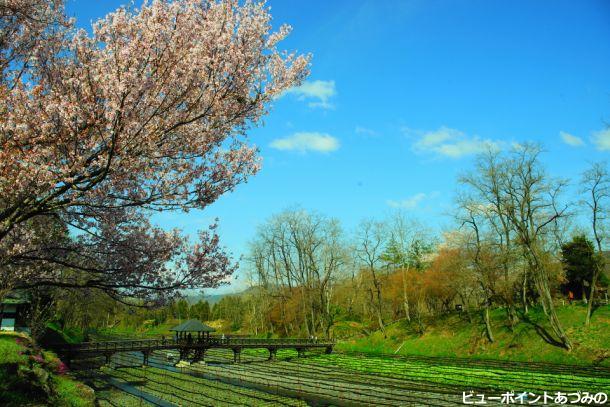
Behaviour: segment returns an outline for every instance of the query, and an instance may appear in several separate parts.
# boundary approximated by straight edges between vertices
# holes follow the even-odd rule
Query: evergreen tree
[[[562,286],[565,293],[572,292],[575,298],[585,298],[589,291],[591,279],[596,266],[596,258],[593,243],[584,235],[573,236],[573,240],[567,243],[562,246],[562,262],[566,275],[566,281]]]

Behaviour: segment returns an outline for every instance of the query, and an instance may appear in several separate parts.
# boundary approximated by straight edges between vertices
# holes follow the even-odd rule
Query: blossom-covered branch
[[[0,77],[0,255],[4,264],[23,264],[25,257],[13,258],[22,248],[14,246],[29,234],[38,217],[49,217],[70,230],[72,243],[86,247],[88,242],[82,236],[120,237],[113,228],[127,226],[138,244],[125,246],[134,249],[134,253],[121,252],[127,262],[145,241],[165,242],[176,250],[187,251],[181,237],[161,233],[144,222],[151,210],[202,209],[258,171],[260,165],[255,148],[246,142],[246,130],[258,124],[270,101],[285,89],[298,84],[306,77],[310,57],[278,50],[276,46],[290,31],[286,25],[272,32],[270,13],[261,2],[181,0],[145,2],[140,9],[123,7],[95,23],[92,34],[72,29],[72,22],[64,17],[62,2],[7,0],[0,1]],[[121,272],[121,281],[145,279],[147,288],[173,286],[165,281],[172,258],[149,260],[146,267],[133,269],[133,277]],[[199,267],[222,267],[210,260],[219,253],[202,249],[211,243],[204,240],[190,255],[208,253],[209,261],[193,258],[187,261]],[[191,274],[186,285],[213,284],[202,275]],[[119,212],[127,217],[124,224],[105,223]],[[111,288],[114,274],[110,268],[102,280]],[[51,262],[45,258],[29,257],[30,262]],[[172,273],[175,285],[185,285]]]

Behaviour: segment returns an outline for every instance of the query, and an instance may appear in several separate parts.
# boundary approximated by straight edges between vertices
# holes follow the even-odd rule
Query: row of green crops
[[[311,352],[304,358],[299,358],[295,350],[278,350],[276,361],[267,361],[269,354],[265,349],[249,349],[242,352],[242,364],[232,364],[232,351],[213,349],[206,353],[207,364],[194,364],[179,372],[170,372],[172,362],[167,360],[167,352],[154,353],[150,358],[151,365],[162,369],[121,368],[112,375],[129,380],[141,380],[140,388],[161,398],[184,405],[219,405],[223,404],[274,405],[301,403],[297,398],[308,400],[317,399],[330,404],[415,405],[462,405],[462,392],[476,391],[491,395],[498,395],[507,391],[541,393],[586,391],[593,393],[603,392],[610,393],[610,372],[598,372],[576,369],[572,375],[566,370],[556,370],[552,373],[526,366],[522,371],[487,365],[473,360],[470,366],[458,363],[439,364],[434,361],[340,354],[327,355]],[[113,358],[118,365],[139,366],[143,359],[137,354],[121,354]],[[248,389],[249,385],[259,390]]]
[[[355,403],[373,405],[436,405],[443,406],[460,404],[457,394],[447,394],[430,389],[419,388],[415,386],[408,387],[406,383],[384,383],[377,380],[369,380],[361,375],[345,379],[332,374],[308,374],[305,370],[297,371],[287,368],[279,363],[267,363],[268,368],[262,364],[251,364],[245,365],[192,367],[190,371],[203,372],[217,376],[237,379],[244,382],[266,385],[269,389],[292,390],[303,395],[313,395],[344,404]]]
[[[502,391],[512,390],[535,391],[571,391],[610,392],[610,369],[601,372],[573,369],[575,373],[566,373],[570,370],[561,369],[562,373],[545,373],[543,365],[539,369],[527,368],[520,371],[513,369],[502,369],[497,366],[490,367],[483,362],[471,361],[469,366],[452,364],[444,365],[433,364],[434,360],[413,360],[339,354],[310,354],[305,358],[297,358],[297,352],[290,350],[278,351],[278,361],[288,361],[282,368],[284,372],[292,366],[307,364],[308,369],[327,368],[338,375],[354,377],[354,372],[366,375],[368,380],[373,376],[393,378],[416,383],[425,387],[432,386],[440,387],[448,391],[476,389]],[[256,365],[265,360],[268,354],[266,350],[253,349],[242,352],[242,361],[247,356],[252,360],[257,361]],[[230,354],[222,351],[210,350],[206,355],[206,360],[228,363]],[[303,374],[302,370],[298,372],[299,376]],[[268,365],[263,363],[261,369]]]
[[[324,368],[313,369],[307,366],[300,368],[298,364],[285,361],[276,362],[260,361],[255,363],[227,364],[220,365],[214,364],[203,365],[195,364],[188,368],[182,368],[184,380],[191,380],[190,375],[203,375],[207,378],[227,381],[248,386],[255,386],[269,393],[286,395],[324,403],[337,404],[382,405],[433,405],[444,406],[461,404],[461,395],[454,393],[444,394],[433,389],[424,389],[417,385],[407,386],[404,381],[367,375],[344,374],[343,378],[329,369],[325,372],[316,371]],[[122,365],[132,365],[138,362],[138,356],[123,357],[118,363]],[[155,357],[151,357],[150,362],[156,365]]]
[[[108,377],[104,375],[99,371],[89,371],[85,372],[81,371],[79,374],[79,378],[86,381],[89,385],[95,389],[96,399],[97,405],[105,407],[131,407],[152,406],[156,405],[145,400],[141,397],[131,394],[109,382]]]
[[[367,374],[433,383],[464,389],[472,389],[510,391],[569,391],[610,392],[610,380],[606,377],[600,377],[565,374],[549,374],[542,372],[504,370],[500,369],[477,368],[475,362],[471,368],[464,367],[437,365],[427,363],[371,357],[360,357],[338,354],[330,354],[303,359],[303,363],[340,369],[345,369]]]
[[[218,406],[222,405],[271,406],[283,405],[294,406],[304,406],[303,402],[255,390],[200,378],[188,377],[179,373],[149,367],[145,368],[103,369],[104,373],[132,384],[134,387],[160,398],[179,405],[209,405]]]
[[[121,391],[117,389],[112,390],[107,390],[96,392],[97,400],[99,407],[137,407],[153,405],[141,399],[126,392]]]

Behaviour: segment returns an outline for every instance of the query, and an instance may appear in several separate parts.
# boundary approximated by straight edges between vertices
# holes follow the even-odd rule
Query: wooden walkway
[[[105,357],[109,361],[112,355],[119,352],[142,352],[144,359],[144,364],[148,364],[148,357],[153,351],[166,350],[178,350],[180,354],[180,359],[185,360],[199,361],[204,359],[205,351],[212,348],[231,349],[234,354],[234,363],[240,363],[241,350],[249,348],[259,348],[269,350],[269,360],[274,360],[278,349],[295,349],[300,357],[304,356],[304,352],[309,349],[324,349],[326,353],[331,353],[335,344],[333,341],[313,339],[293,338],[271,339],[247,338],[220,338],[212,337],[191,340],[161,339],[127,340],[92,342],[58,346],[55,350],[69,361],[78,358],[101,356]]]

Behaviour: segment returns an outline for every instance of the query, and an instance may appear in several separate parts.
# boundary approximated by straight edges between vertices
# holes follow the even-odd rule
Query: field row
[[[574,369],[574,373],[548,373],[529,370],[519,371],[511,369],[506,370],[499,368],[481,367],[475,363],[470,367],[454,365],[438,365],[425,360],[409,360],[370,356],[366,357],[358,355],[309,353],[306,358],[297,358],[297,352],[290,350],[278,351],[277,357],[278,361],[271,364],[265,362],[269,353],[265,350],[257,350],[253,349],[242,352],[242,360],[254,362],[231,365],[233,369],[249,370],[254,366],[262,372],[268,372],[271,366],[280,366],[283,373],[291,372],[300,377],[314,374],[330,381],[340,380],[357,381],[362,378],[368,383],[382,378],[398,380],[404,387],[412,389],[413,385],[422,390],[430,389],[452,393],[471,390],[490,391],[561,391],[565,392],[582,391],[610,393],[610,369],[599,368],[590,372],[583,369]],[[226,364],[230,363],[232,355],[228,351],[218,350],[209,350],[206,354],[206,361]],[[393,385],[387,382],[383,385]]]
[[[127,368],[117,369],[103,368],[102,372],[111,377],[122,381],[139,390],[177,405],[210,406],[230,406],[234,405],[253,406],[305,406],[302,401],[279,396],[252,389],[201,378],[187,377],[179,373],[151,367],[145,368]]]
[[[309,353],[306,358],[298,358],[295,350],[278,350],[276,361],[268,361],[268,351],[252,349],[242,351],[242,364],[232,364],[232,351],[213,349],[206,353],[204,362],[181,368],[173,367],[178,358],[175,352],[156,352],[151,355],[149,368],[141,369],[142,358],[138,353],[117,355],[113,358],[114,366],[127,366],[107,373],[157,397],[182,405],[303,405],[304,401],[321,404],[398,406],[409,405],[449,406],[462,404],[462,392],[476,391],[491,395],[499,395],[507,391],[536,393],[584,391],[610,393],[610,379],[580,371],[576,374],[554,374],[524,370],[492,368],[483,369],[476,365],[469,367],[454,364],[436,365],[423,360],[407,360],[370,356],[365,358],[358,355]]]
[[[332,354],[303,359],[303,363],[318,366],[324,366],[336,369],[346,369],[367,374],[446,385],[459,389],[493,390],[504,391],[512,390],[517,391],[557,391],[570,392],[577,391],[602,392],[610,393],[610,378],[569,374],[550,374],[538,372],[495,369],[481,369],[474,366],[469,368],[461,367],[429,364],[421,362],[414,362],[371,357],[366,358],[339,354]]]
[[[435,388],[426,389],[416,383],[407,383],[403,381],[350,373],[332,372],[327,368],[325,372],[305,366],[299,368],[297,364],[283,361],[271,362],[259,362],[252,363],[227,364],[197,364],[180,369],[186,380],[191,380],[185,376],[203,376],[210,379],[229,381],[238,385],[258,386],[266,391],[316,402],[358,405],[417,405],[448,406],[461,404],[461,397],[455,392],[442,392]],[[150,359],[151,366],[164,366],[163,357],[155,356]],[[125,365],[139,363],[137,356],[131,359],[123,358],[120,362]],[[165,369],[172,369],[166,363]],[[215,355],[218,360],[221,355]]]

